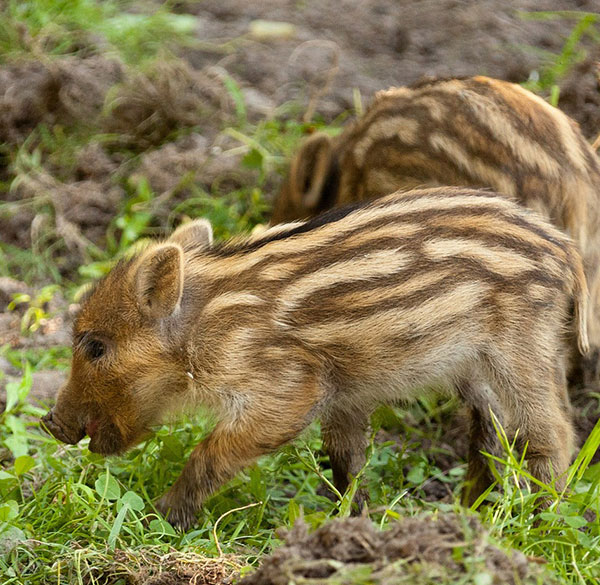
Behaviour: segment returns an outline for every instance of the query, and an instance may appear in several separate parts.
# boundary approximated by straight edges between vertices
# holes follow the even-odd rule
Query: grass
[[[1,415],[2,445],[18,456],[0,472],[0,561],[0,571],[5,577],[4,583],[44,583],[57,581],[59,570],[66,582],[88,582],[94,574],[100,583],[114,568],[116,560],[124,549],[135,557],[149,548],[154,556],[176,551],[182,555],[193,552],[211,558],[233,553],[236,566],[252,564],[279,542],[274,529],[291,525],[301,513],[309,524],[316,528],[332,518],[349,514],[350,493],[338,504],[319,494],[321,484],[332,480],[325,466],[316,424],[300,440],[251,466],[211,497],[205,504],[197,527],[184,534],[175,531],[155,513],[153,502],[167,489],[179,472],[189,452],[210,427],[210,421],[201,419],[159,429],[153,438],[123,456],[105,459],[88,451],[85,440],[78,446],[65,446],[42,434],[36,420],[46,409],[26,401],[32,368],[26,365],[22,383],[9,387],[7,410]],[[539,497],[556,494],[550,486],[542,486],[537,494],[519,488],[519,484],[533,482],[519,458],[508,447],[498,480],[504,492],[492,491],[480,513],[484,523],[499,542],[546,560],[553,573],[566,583],[593,583],[600,573],[600,558],[596,552],[600,544],[600,465],[588,465],[600,442],[600,426],[596,426],[570,470],[570,490],[558,495],[558,503],[540,513],[534,509]],[[439,469],[420,441],[425,423],[410,427],[420,419],[430,418],[423,405],[408,411],[386,411],[387,425],[407,438],[403,448],[391,440],[372,446],[363,477],[371,496],[373,519],[383,528],[398,518],[434,511],[460,511],[458,501],[464,470],[462,460],[445,472]],[[422,487],[434,477],[443,482],[454,496],[449,503],[432,503],[422,499]]]
[[[551,20],[559,18],[566,18],[574,20],[575,24],[560,53],[556,54],[531,47],[530,49],[541,54],[545,59],[545,65],[533,73],[530,78],[523,86],[532,91],[539,94],[549,94],[549,101],[552,105],[557,106],[560,98],[560,94],[558,82],[569,73],[573,66],[582,61],[587,54],[581,47],[581,40],[587,36],[600,43],[600,32],[598,25],[600,18],[600,14],[569,11],[537,11],[535,12],[521,12],[520,16],[525,20]]]
[[[0,22],[0,62],[7,62],[24,57],[34,58],[47,57],[83,52],[114,52],[121,56],[125,62],[137,65],[146,60],[151,59],[168,47],[185,45],[193,43],[192,34],[196,25],[196,19],[190,16],[174,14],[166,6],[158,7],[149,2],[135,2],[131,0],[110,0],[99,2],[92,0],[35,0],[27,2],[8,0],[3,7],[3,17]]]
[[[332,518],[349,514],[352,489],[335,502],[321,494],[323,486],[331,484],[316,423],[299,440],[251,466],[213,495],[204,505],[197,527],[182,535],[157,515],[153,503],[174,481],[190,451],[210,429],[211,421],[203,417],[160,428],[152,438],[121,457],[105,459],[89,452],[86,441],[77,446],[64,446],[43,433],[37,421],[47,408],[28,399],[35,370],[68,368],[70,349],[62,347],[18,350],[0,346],[0,357],[20,370],[20,381],[7,384],[7,408],[0,416],[0,575],[5,585],[27,583],[130,583],[132,573],[153,566],[203,566],[204,558],[215,559],[214,570],[227,574],[241,567],[242,574],[280,542],[275,529],[292,525],[300,515],[315,529]],[[240,87],[229,77],[223,83],[233,104],[233,114],[223,129],[233,154],[243,154],[242,166],[253,173],[254,181],[234,188],[215,185],[211,191],[192,173],[184,174],[169,198],[161,199],[144,178],[133,180],[132,172],[142,155],[117,142],[96,123],[39,124],[22,144],[2,144],[1,153],[9,169],[0,186],[13,194],[20,184],[50,170],[58,183],[73,181],[77,152],[94,141],[106,145],[123,161],[111,179],[124,195],[101,245],[88,245],[78,271],[68,267],[70,252],[52,227],[56,212],[49,196],[37,193],[29,199],[0,202],[0,217],[12,216],[17,208],[26,207],[40,226],[31,250],[0,241],[0,275],[24,279],[38,291],[29,298],[18,297],[13,300],[27,331],[47,316],[47,283],[55,283],[67,299],[74,301],[89,282],[106,274],[116,259],[130,252],[143,239],[171,228],[184,217],[208,216],[219,239],[247,231],[266,220],[268,209],[265,193],[272,190],[271,177],[279,172],[303,136],[319,128],[335,134],[343,118],[326,127],[322,121],[306,124],[296,121],[292,104],[286,104],[273,119],[250,123]],[[551,486],[540,486],[537,494],[519,486],[533,482],[520,458],[506,442],[506,455],[499,463],[498,485],[476,511],[494,538],[504,546],[516,548],[548,565],[548,572],[568,584],[600,583],[600,464],[589,464],[600,443],[600,429],[597,425],[571,467],[568,491],[557,495]],[[88,0],[23,2],[7,0],[0,11],[0,64],[23,59],[59,60],[67,55],[115,54],[134,72],[149,71],[166,50],[191,44],[194,19],[146,3]],[[408,409],[383,409],[374,420],[374,428],[385,431],[373,438],[362,477],[371,497],[372,519],[383,529],[402,517],[449,512],[464,513],[458,502],[466,466],[459,458],[450,468],[439,463],[447,420],[457,405],[451,401],[424,401]],[[584,35],[597,34],[597,15],[583,15],[560,55],[552,57],[532,89],[559,97],[554,88],[558,79],[579,59],[579,41]],[[429,489],[434,482],[450,494],[444,503],[428,501]],[[535,510],[537,500],[549,495],[557,502],[541,513]],[[168,139],[202,131],[200,125],[177,130]]]

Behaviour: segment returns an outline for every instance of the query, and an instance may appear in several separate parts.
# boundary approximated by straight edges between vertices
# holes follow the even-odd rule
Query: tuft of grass
[[[581,42],[586,36],[591,38],[596,42],[600,42],[600,30],[598,26],[600,19],[600,14],[596,13],[569,11],[536,11],[534,12],[519,12],[519,16],[525,20],[542,20],[571,19],[575,20],[575,24],[560,53],[556,54],[531,47],[529,49],[541,54],[546,59],[546,65],[531,74],[530,79],[522,85],[531,91],[540,94],[549,94],[549,102],[556,107],[559,100],[559,81],[566,76],[573,66],[585,59],[587,53],[581,46]]]
[[[93,0],[35,0],[24,2],[17,0],[8,0],[0,7],[0,64],[25,57],[34,58],[82,53],[86,54],[100,52],[117,54],[127,63],[136,64],[155,57],[167,47],[178,47],[193,44],[193,33],[197,25],[196,19],[189,15],[174,14],[165,7],[149,6],[145,12],[139,12],[140,3],[129,0],[106,0],[100,3]]]

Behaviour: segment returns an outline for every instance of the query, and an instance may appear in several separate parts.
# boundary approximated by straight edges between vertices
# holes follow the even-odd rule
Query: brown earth
[[[90,243],[105,245],[106,227],[118,210],[127,176],[146,176],[165,210],[156,210],[156,222],[166,222],[171,197],[185,176],[209,188],[217,183],[224,189],[255,183],[256,174],[239,171],[240,155],[229,152],[240,143],[218,132],[232,120],[234,106],[224,84],[230,76],[241,86],[249,119],[256,120],[275,115],[298,117],[316,112],[328,121],[355,107],[358,93],[365,104],[378,89],[412,82],[425,75],[449,76],[483,74],[519,82],[539,73],[552,54],[559,54],[575,23],[572,18],[529,20],[521,12],[548,10],[600,11],[600,0],[559,0],[552,2],[517,0],[499,3],[494,0],[373,0],[337,2],[278,0],[250,3],[240,0],[207,0],[202,3],[179,1],[176,10],[196,15],[199,46],[183,51],[183,61],[166,60],[145,73],[134,73],[115,58],[94,54],[103,48],[94,41],[82,39],[81,55],[12,64],[0,68],[0,141],[20,147],[39,122],[49,129],[60,127],[68,134],[74,124],[93,125],[107,134],[101,144],[88,145],[67,164],[44,158],[41,168],[28,166],[10,156],[0,162],[0,180],[19,176],[18,185],[1,196],[14,204],[0,209],[0,236],[3,241],[27,248],[40,237],[63,241],[61,269],[68,276],[90,257],[84,252]],[[588,138],[600,132],[600,100],[595,55],[574,69],[563,83],[561,106],[579,121]],[[287,23],[288,27],[273,33],[256,23],[262,19]],[[142,157],[123,160],[122,148],[140,153]],[[180,139],[182,130],[194,127],[194,140]],[[268,187],[274,194],[279,179],[275,176]],[[35,140],[26,145],[30,151],[37,145]],[[581,46],[591,45],[586,37]]]
[[[376,90],[390,86],[411,83],[423,76],[461,76],[481,74],[522,83],[545,62],[546,52],[559,53],[572,29],[573,19],[531,20],[520,16],[521,12],[552,10],[599,11],[599,0],[559,0],[555,1],[515,0],[500,2],[493,0],[378,0],[298,3],[294,0],[268,0],[258,3],[250,3],[239,0],[208,0],[201,2],[179,2],[179,11],[195,13],[199,19],[199,35],[206,45],[203,49],[190,50],[185,56],[195,68],[215,64],[225,68],[240,81],[252,97],[251,102],[264,106],[297,100],[305,107],[327,81],[332,67],[336,70],[329,87],[318,101],[317,110],[329,119],[354,106],[353,91],[356,87],[367,101]],[[273,38],[254,32],[253,22],[259,19],[288,22],[294,25],[293,33]],[[600,131],[600,119],[597,115],[584,130],[589,136]],[[597,88],[585,85],[579,91],[597,93]],[[226,55],[217,61],[214,54],[224,50]]]
[[[240,565],[238,559],[230,554],[214,559],[208,558],[191,552],[183,553],[173,550],[166,554],[161,554],[155,549],[148,547],[142,551],[116,550],[111,564],[105,565],[101,564],[94,567],[84,581],[85,585],[93,583],[132,585],[231,585],[233,579],[238,573]]]
[[[240,585],[287,585],[291,583],[310,583],[314,585],[342,585],[367,582],[374,585],[416,585],[433,583],[480,582],[507,585],[523,585],[543,582],[549,584],[556,582],[544,574],[543,567],[516,550],[506,551],[494,545],[477,519],[473,517],[449,513],[437,515],[403,519],[384,531],[378,531],[370,520],[363,518],[352,518],[329,522],[311,534],[306,524],[300,520],[284,537],[285,543],[262,561],[260,568],[240,581]]]

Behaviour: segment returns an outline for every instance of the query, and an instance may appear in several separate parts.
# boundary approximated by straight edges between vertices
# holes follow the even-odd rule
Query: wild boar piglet
[[[492,189],[540,213],[573,238],[582,255],[586,277],[591,293],[589,333],[592,350],[585,359],[573,361],[570,377],[575,384],[597,385],[600,347],[600,162],[575,122],[539,97],[515,84],[481,76],[455,79],[429,79],[408,87],[397,87],[378,92],[363,116],[347,125],[341,134],[333,138],[323,133],[316,133],[306,140],[292,159],[287,177],[275,202],[272,223],[302,219],[350,202],[384,196],[397,190],[427,186],[450,185]]]
[[[201,220],[181,226],[168,241],[153,244],[132,259],[121,261],[84,300],[75,324],[71,374],[44,423],[61,440],[73,444],[89,434],[91,451],[107,454],[122,452],[135,444],[168,414],[199,403],[214,411],[218,421],[211,435],[196,447],[179,478],[158,505],[172,523],[189,528],[204,499],[249,462],[295,438],[317,416],[338,491],[343,492],[364,463],[368,418],[378,404],[414,400],[426,388],[441,388],[460,397],[470,409],[472,419],[466,502],[472,502],[493,481],[483,451],[500,454],[492,413],[526,451],[530,470],[541,482],[562,481],[570,459],[573,434],[566,391],[565,358],[571,342],[566,325],[575,318],[580,349],[586,351],[586,286],[581,260],[569,238],[536,215],[493,193],[454,188],[438,188],[397,194],[331,212],[307,221],[276,226],[259,235],[212,246],[210,225]]]

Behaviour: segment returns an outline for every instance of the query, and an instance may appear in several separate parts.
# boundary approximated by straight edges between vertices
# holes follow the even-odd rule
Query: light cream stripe
[[[265,300],[252,293],[241,291],[240,292],[230,291],[213,298],[207,303],[203,309],[203,313],[206,315],[211,315],[221,310],[229,308],[236,305],[253,306],[264,304]]]
[[[467,257],[480,261],[487,269],[505,277],[514,277],[535,267],[532,261],[514,252],[498,247],[492,247],[484,242],[473,239],[452,239],[441,238],[424,242],[422,251],[434,260],[441,260],[454,257]]]
[[[429,295],[426,294],[429,288],[437,285],[452,274],[450,270],[440,270],[433,272],[431,271],[417,274],[409,279],[390,286],[380,287],[375,290],[367,290],[340,295],[335,297],[335,304],[344,307],[361,308],[374,306],[383,301],[390,299],[398,299],[399,301],[419,291],[423,291],[425,299],[436,291],[430,291]],[[400,275],[400,281],[403,275]]]
[[[418,136],[419,122],[413,118],[409,118],[402,116],[391,116],[374,122],[369,126],[365,134],[358,140],[354,146],[353,151],[358,166],[362,166],[368,151],[374,143],[397,136],[406,144],[416,144]]]
[[[372,340],[376,344],[384,336],[419,335],[439,328],[440,322],[446,322],[460,315],[468,313],[484,300],[493,285],[479,281],[459,284],[453,289],[424,301],[416,306],[408,308],[392,308],[367,317],[349,320],[342,317],[336,320],[318,324],[297,327],[295,331],[300,339],[310,344],[352,343],[359,338],[363,344]]]
[[[303,256],[299,257],[295,257],[288,260],[270,263],[261,269],[257,274],[257,278],[272,282],[275,281],[286,280],[292,277],[296,274],[304,269],[305,261],[310,258],[303,255]]]
[[[335,248],[340,249],[349,249],[349,251],[355,248],[358,248],[369,242],[379,239],[388,238],[398,238],[398,244],[402,244],[402,239],[410,238],[423,231],[428,226],[411,223],[397,222],[393,222],[389,224],[380,226],[371,230],[365,230],[352,235],[352,237],[344,240]]]
[[[469,156],[456,140],[454,140],[447,136],[439,133],[431,133],[429,136],[430,145],[435,149],[445,154],[449,159],[458,164],[461,169],[468,175],[475,174],[485,185],[493,185],[495,189],[509,196],[516,196],[516,190],[514,182],[510,176],[503,173],[496,168],[483,162],[480,158]]]
[[[249,241],[260,241],[264,239],[283,232],[291,231],[297,228],[305,223],[304,221],[294,221],[285,223],[277,224],[273,226],[270,226],[263,230],[254,234],[250,237]]]
[[[307,297],[320,290],[322,294],[327,295],[326,289],[334,285],[368,280],[380,276],[393,274],[402,270],[413,258],[413,254],[396,249],[386,249],[364,254],[360,257],[331,265],[315,271],[297,280],[284,289],[279,297],[278,309],[275,319],[280,320],[286,314],[293,309]]]
[[[424,95],[422,96],[415,96],[413,103],[427,107],[428,112],[435,121],[440,122],[444,120],[448,115],[447,107],[440,100],[433,96],[429,95]],[[430,88],[422,88],[426,90]]]

